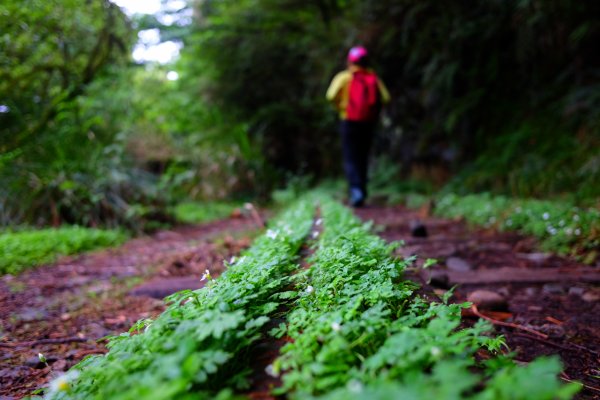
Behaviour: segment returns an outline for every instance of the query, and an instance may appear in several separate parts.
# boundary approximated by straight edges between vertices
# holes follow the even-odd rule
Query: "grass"
[[[196,202],[183,202],[173,208],[173,213],[177,221],[177,222],[190,224],[203,223],[228,217],[234,210],[234,209],[239,207],[239,204],[223,202],[208,202],[204,203]]]
[[[54,262],[59,255],[70,255],[104,247],[114,246],[123,242],[128,237],[124,232],[115,230],[105,230],[85,228],[76,226],[65,226],[65,227],[34,230],[26,230],[14,232],[5,232],[0,235],[0,274],[16,274],[25,269]]]

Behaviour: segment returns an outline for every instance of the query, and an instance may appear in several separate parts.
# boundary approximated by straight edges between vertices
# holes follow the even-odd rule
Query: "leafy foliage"
[[[440,181],[448,180],[447,170],[457,170],[477,160],[456,185],[472,190],[492,186],[496,191],[524,195],[580,191],[583,197],[595,196],[598,185],[597,141],[599,92],[596,82],[600,59],[593,49],[600,30],[589,16],[598,14],[598,4],[556,0],[539,4],[529,1],[485,2],[444,4],[433,1],[404,0],[400,1],[225,1],[199,1],[190,35],[186,37],[181,68],[196,77],[207,101],[219,105],[230,118],[245,123],[250,143],[261,148],[270,164],[280,169],[323,176],[339,171],[333,112],[329,113],[321,98],[330,77],[343,66],[344,54],[351,44],[363,43],[372,51],[374,66],[391,88],[393,100],[384,119],[384,129],[376,144],[378,152],[403,165],[402,173],[415,175],[425,168],[425,175]]]
[[[75,226],[71,227],[64,227],[57,229],[29,230],[13,232],[5,232],[0,234],[0,274],[15,274],[27,268],[52,262],[60,255],[70,255],[102,247],[113,246],[119,244],[125,240],[127,236],[122,231],[90,229]]]
[[[230,215],[237,205],[230,203],[209,202],[205,203],[191,202],[177,204],[174,209],[174,214],[177,221],[185,223],[196,223],[207,222],[216,219],[224,218]]]
[[[155,321],[139,320],[128,332],[110,339],[108,355],[86,358],[67,374],[68,380],[62,389],[48,392],[47,398],[113,398],[117,399],[150,398],[233,398],[235,392],[246,388],[251,344],[265,335],[265,325],[273,315],[280,315],[283,306],[291,307],[286,321],[270,331],[275,336],[288,335],[291,339],[271,368],[272,373],[283,373],[283,386],[276,391],[292,398],[337,398],[344,396],[355,398],[385,397],[389,393],[406,392],[417,398],[422,395],[443,399],[507,399],[512,398],[569,399],[578,389],[578,385],[561,385],[556,377],[561,365],[555,359],[539,360],[524,368],[517,367],[507,356],[496,357],[482,364],[475,362],[474,353],[483,347],[493,354],[503,345],[503,340],[485,335],[491,329],[487,323],[479,323],[472,327],[459,329],[461,304],[447,304],[447,297],[440,303],[429,303],[415,294],[416,284],[402,279],[402,271],[412,260],[395,260],[389,255],[394,246],[369,233],[370,225],[362,225],[348,210],[321,193],[304,198],[287,209],[239,260],[230,262],[228,270],[214,281],[207,270],[207,287],[196,291],[182,291],[167,298],[171,305]],[[319,241],[309,269],[298,271],[294,260],[312,225],[315,199],[320,201],[322,217],[314,224],[325,227]]]
[[[453,194],[448,194],[440,198],[436,205],[436,213],[443,216],[454,217],[463,217],[472,223],[489,227],[493,226],[505,230],[516,230],[528,235],[532,235],[542,240],[543,248],[565,254],[581,255],[593,252],[600,243],[600,211],[593,208],[579,208],[568,202],[546,201],[531,199],[515,199],[485,194],[461,196]]]
[[[0,152],[16,151],[34,143],[40,146],[40,140],[57,135],[73,140],[73,134],[86,135],[89,121],[81,121],[76,102],[90,84],[111,64],[124,59],[133,35],[121,10],[108,0],[95,0],[85,6],[74,0],[34,2],[24,4],[19,1],[4,1],[0,7],[4,22],[0,42],[3,49],[0,61],[0,97],[6,110],[1,115]]]
[[[208,280],[206,287],[196,291],[183,291],[166,298],[170,305],[155,321],[143,320],[134,325],[129,332],[109,339],[110,352],[105,356],[87,358],[75,367],[79,373],[70,384],[70,390],[49,393],[49,398],[87,398],[136,399],[142,397],[152,399],[228,396],[230,388],[240,389],[247,387],[248,353],[251,345],[262,336],[261,328],[286,300],[277,296],[289,283],[289,273],[296,268],[294,261],[300,246],[312,223],[312,203],[304,199],[291,207],[276,220],[266,234],[258,238],[240,259],[229,264],[227,271],[217,280],[213,280],[208,272],[205,276]]]
[[[308,271],[294,275],[299,298],[288,316],[288,326],[275,329],[272,334],[281,335],[286,332],[292,340],[282,348],[282,355],[273,366],[275,371],[283,373],[283,387],[276,392],[289,395],[293,398],[347,398],[393,398],[486,399],[538,398],[542,399],[569,398],[578,390],[578,386],[562,386],[556,378],[560,365],[556,359],[539,360],[525,368],[518,368],[506,356],[499,356],[494,364],[480,365],[474,359],[475,352],[482,347],[493,353],[498,351],[503,344],[503,339],[486,336],[490,327],[485,323],[479,323],[472,327],[459,329],[461,304],[429,303],[415,295],[416,284],[402,279],[402,271],[412,260],[397,261],[389,256],[394,246],[386,245],[382,239],[370,234],[368,225],[363,225],[344,207],[326,198],[320,197],[324,230]]]

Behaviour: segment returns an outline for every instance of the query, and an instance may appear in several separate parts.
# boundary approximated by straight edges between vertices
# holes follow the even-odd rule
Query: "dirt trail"
[[[0,399],[20,398],[45,385],[49,379],[65,371],[89,354],[100,354],[106,351],[104,342],[96,342],[99,338],[127,331],[138,319],[154,317],[165,309],[161,298],[178,290],[199,288],[204,283],[199,280],[206,269],[210,269],[211,275],[218,276],[224,267],[223,262],[251,243],[249,235],[257,227],[251,219],[233,218],[202,225],[183,227],[132,240],[120,247],[88,253],[81,256],[63,258],[53,265],[41,267],[15,276],[0,277]],[[39,361],[38,353],[45,354],[49,367]]]
[[[157,316],[164,308],[161,297],[179,289],[201,287],[200,277],[207,267],[215,277],[223,269],[223,261],[250,244],[249,232],[257,226],[251,219],[230,219],[195,227],[185,227],[130,241],[121,247],[63,259],[53,265],[26,272],[16,277],[0,277],[0,399],[19,398],[46,384],[51,377],[66,370],[87,355],[106,352],[104,344],[95,342],[101,337],[126,331],[136,320]],[[517,235],[469,228],[461,221],[436,218],[399,207],[373,207],[358,210],[357,214],[364,220],[372,220],[381,227],[379,234],[388,241],[404,240],[406,244],[397,251],[399,256],[419,255],[417,265],[427,258],[436,258],[440,262],[425,273],[414,277],[439,294],[458,283],[453,300],[461,303],[479,291],[480,311],[485,315],[532,330],[545,336],[540,336],[507,326],[497,326],[497,330],[505,336],[510,347],[517,352],[517,361],[526,362],[540,355],[559,354],[566,366],[564,379],[576,379],[591,387],[600,387],[600,354],[600,266],[586,267],[572,260],[538,252],[534,240]],[[428,238],[411,237],[410,224],[419,217],[428,230]],[[578,397],[584,399],[599,399],[600,390],[588,389]],[[259,382],[255,382],[253,398],[267,398]],[[38,361],[37,353],[47,356],[49,367]],[[466,322],[474,322],[477,316],[466,312]]]
[[[496,325],[497,331],[505,335],[507,343],[517,354],[517,360],[527,362],[538,356],[559,354],[565,366],[564,379],[578,380],[589,386],[578,398],[600,399],[600,323],[600,265],[584,266],[573,260],[538,251],[535,240],[512,233],[499,233],[492,230],[471,229],[462,221],[436,218],[425,213],[398,207],[382,207],[372,206],[356,211],[363,220],[372,220],[381,227],[380,236],[389,241],[403,240],[406,245],[397,250],[400,256],[418,255],[418,265],[428,258],[435,258],[439,262],[427,272],[422,272],[418,278],[440,293],[458,284],[452,301],[463,302],[467,299],[483,303],[478,307],[483,313],[503,322],[539,332],[541,336],[516,328]],[[410,224],[420,219],[429,232],[426,238],[412,238]],[[465,312],[467,319],[477,319],[473,312]]]

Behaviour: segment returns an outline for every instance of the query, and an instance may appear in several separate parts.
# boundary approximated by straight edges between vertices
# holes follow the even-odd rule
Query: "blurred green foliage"
[[[65,226],[58,229],[45,229],[33,231],[29,230],[0,233],[0,274],[16,274],[24,269],[52,262],[60,255],[69,255],[103,247],[112,246],[122,243],[128,236],[123,232],[115,230],[103,230],[84,228],[76,226]]]
[[[186,202],[178,204],[174,208],[174,214],[177,222],[188,223],[199,223],[208,222],[213,220],[225,218],[231,215],[234,210],[239,206],[231,203],[217,202],[202,203],[194,202]]]
[[[539,3],[530,1],[474,2],[321,0],[307,1],[238,0],[195,1],[195,18],[183,52],[184,70],[205,78],[201,93],[213,104],[219,104],[231,118],[246,122],[250,141],[261,148],[268,163],[275,168],[320,177],[338,173],[338,148],[333,116],[321,99],[331,76],[343,66],[346,51],[352,44],[363,43],[372,51],[374,66],[392,90],[393,97],[375,150],[403,167],[392,179],[411,176],[430,178],[439,187],[455,172],[469,166],[456,184],[467,191],[482,188],[522,195],[544,195],[576,190],[583,197],[598,196],[600,185],[598,161],[600,92],[597,80],[600,64],[599,52],[593,51],[600,27],[592,16],[600,14],[599,4],[558,0]]]
[[[487,227],[492,227],[504,230],[514,230],[536,237],[541,240],[542,248],[549,251],[578,256],[586,262],[593,263],[598,256],[597,250],[600,245],[600,211],[593,208],[581,208],[567,201],[546,201],[531,199],[517,199],[500,196],[493,196],[488,193],[474,195],[460,196],[453,194],[447,194],[440,197],[436,203],[436,214],[448,217],[462,217],[471,223]]]
[[[525,0],[464,2],[423,0],[191,0],[171,14],[192,15],[169,25],[155,15],[129,18],[109,0],[59,0],[25,2],[5,0],[0,8],[0,73],[0,224],[123,226],[138,231],[174,221],[168,210],[183,199],[198,201],[259,196],[266,200],[273,189],[295,176],[311,176],[310,182],[340,175],[341,169],[335,114],[323,98],[331,77],[343,67],[348,47],[360,43],[371,49],[373,66],[391,89],[393,100],[385,112],[381,130],[375,142],[374,190],[393,185],[405,190],[433,191],[450,181],[452,191],[463,193],[483,190],[521,196],[544,196],[568,193],[577,201],[597,198],[600,193],[600,85],[600,53],[595,50],[600,34],[600,3],[559,0],[536,2]],[[132,64],[130,54],[138,29],[159,28],[162,40],[181,40],[184,45],[179,61],[169,66]],[[178,71],[178,81],[166,80],[168,70]]]

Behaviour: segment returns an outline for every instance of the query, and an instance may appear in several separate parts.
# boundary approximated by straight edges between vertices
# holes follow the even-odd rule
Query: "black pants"
[[[374,133],[375,122],[359,122],[343,120],[340,123],[340,130],[342,142],[344,170],[351,190],[354,189],[360,189],[364,197],[367,197],[368,169],[369,153]]]

